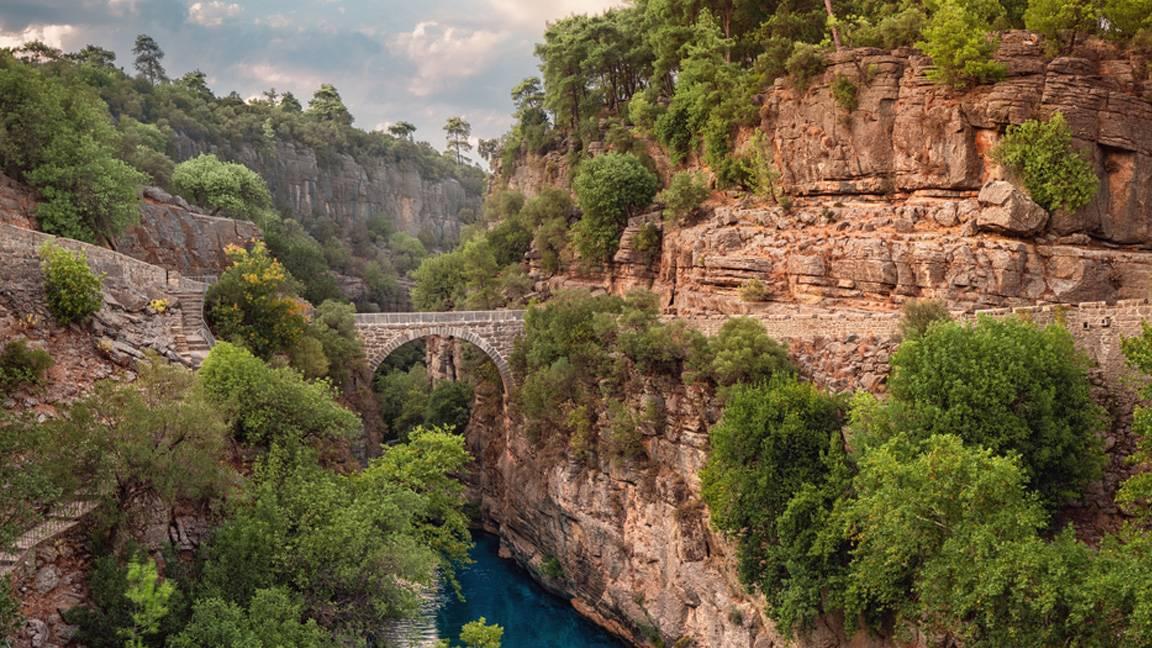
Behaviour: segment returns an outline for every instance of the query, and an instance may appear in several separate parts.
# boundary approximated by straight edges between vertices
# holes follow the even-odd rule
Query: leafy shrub
[[[893,357],[889,385],[895,403],[907,408],[905,419],[909,433],[922,439],[937,433],[959,435],[967,442],[1001,453],[1019,453],[1030,486],[1038,490],[1048,504],[1055,505],[1078,496],[1082,487],[1098,476],[1104,461],[1097,434],[1106,421],[1104,410],[1092,400],[1086,358],[1075,348],[1072,336],[1057,324],[1042,329],[1021,321],[983,318],[973,325],[947,323],[931,326],[921,337],[904,342]]]
[[[912,46],[920,37],[927,20],[923,8],[914,6],[882,17],[873,24],[863,23],[850,28],[850,39],[854,46],[869,47],[877,47],[890,50],[900,47]]]
[[[0,636],[10,636],[18,630],[23,621],[20,602],[15,596],[12,590],[12,584],[10,579],[0,579]]]
[[[44,243],[38,250],[41,261],[41,270],[43,275],[48,307],[55,318],[62,323],[67,324],[78,322],[97,312],[103,303],[101,278],[90,269],[83,253],[69,251],[53,243]]]
[[[55,75],[36,66],[20,63],[8,51],[0,55],[0,114],[6,115],[0,131],[0,168],[9,175],[22,179],[40,192],[40,201],[37,210],[41,228],[46,232],[94,243],[99,238],[111,239],[139,219],[139,188],[146,177],[115,156],[123,143],[108,114],[107,107],[94,90],[75,75]]]
[[[683,223],[709,197],[709,191],[702,177],[698,173],[686,172],[678,172],[672,177],[667,188],[661,191],[655,199],[665,205],[664,218],[677,223]]]
[[[271,207],[271,198],[265,180],[243,164],[222,161],[212,154],[203,154],[176,165],[172,173],[172,186],[175,191],[197,205],[210,209],[213,215],[220,214],[255,221],[260,219],[263,211]]]
[[[423,418],[423,425],[430,427],[442,428],[446,431],[455,433],[462,432],[469,419],[473,396],[473,389],[468,383],[448,380],[438,382],[432,389],[428,397]]]
[[[232,263],[206,294],[208,320],[217,336],[243,345],[263,359],[269,359],[274,355],[291,351],[303,334],[306,326],[304,306],[295,295],[295,286],[282,265],[270,255],[262,242],[256,242],[250,251],[234,245],[225,250]]]
[[[303,605],[289,590],[281,587],[256,590],[247,608],[221,598],[211,597],[200,599],[193,605],[191,618],[186,626],[166,643],[173,648],[209,648],[221,646],[249,646],[253,648],[271,648],[281,646],[292,646],[300,648],[322,648],[331,644],[332,638],[312,618],[302,622]]]
[[[656,224],[650,223],[645,223],[635,234],[632,242],[632,246],[635,251],[640,254],[647,264],[653,263],[659,256],[661,248],[662,236],[662,231]]]
[[[739,293],[742,300],[746,302],[762,302],[769,301],[772,295],[771,291],[765,283],[757,278],[753,278],[746,281],[740,286]]]
[[[711,377],[721,386],[729,386],[738,383],[755,383],[765,381],[777,375],[792,373],[792,366],[785,348],[768,336],[762,324],[750,318],[741,317],[727,320],[715,337],[709,340],[708,349],[712,359],[709,368]]]
[[[1073,145],[1071,132],[1062,114],[1057,112],[1046,122],[1031,120],[1009,127],[1003,139],[993,152],[993,157],[1004,165],[1013,174],[1020,178],[1033,199],[1045,209],[1075,211],[1087,205],[1096,193],[1099,183],[1091,164]]]
[[[360,428],[359,417],[336,402],[332,387],[324,381],[308,382],[295,370],[288,368],[272,368],[244,348],[225,342],[219,342],[212,349],[199,371],[205,395],[210,403],[230,419],[235,438],[250,443],[269,446],[273,441],[300,438],[338,438],[350,436]]]
[[[619,236],[627,221],[637,210],[650,204],[659,187],[659,179],[641,163],[639,159],[630,154],[608,153],[584,162],[578,170],[573,186],[583,214],[575,230],[575,243],[582,256],[590,260],[602,262],[608,261],[618,245]]]
[[[53,359],[46,350],[31,348],[22,340],[15,340],[5,344],[0,354],[0,395],[8,394],[21,387],[29,385],[39,385],[43,383],[47,371],[53,364]]]
[[[794,495],[825,480],[828,473],[826,461],[832,440],[840,429],[840,406],[836,400],[822,393],[813,386],[787,376],[763,384],[735,386],[729,393],[722,418],[709,432],[711,451],[701,475],[702,497],[709,506],[712,522],[718,529],[738,537],[741,576],[744,582],[760,586],[775,604],[782,600],[772,598],[779,587],[776,581],[783,573],[782,566],[775,564],[779,539],[776,521],[785,511]]]
[[[786,69],[796,87],[802,91],[806,89],[813,79],[822,74],[826,66],[823,50],[820,46],[807,43],[796,43],[785,64]]]
[[[901,322],[901,334],[904,339],[913,339],[922,336],[933,323],[951,321],[951,315],[943,303],[936,300],[910,300],[903,305],[903,316]]]
[[[841,75],[836,75],[831,86],[831,91],[833,98],[839,107],[849,113],[855,111],[858,105],[858,89],[856,84],[852,80],[845,76]]]
[[[923,40],[917,43],[917,47],[931,57],[934,67],[928,73],[933,80],[955,86],[996,81],[1003,76],[1005,69],[1003,65],[992,60],[997,45],[991,32],[993,22],[1004,15],[1002,4],[993,0],[939,0],[923,31]]]

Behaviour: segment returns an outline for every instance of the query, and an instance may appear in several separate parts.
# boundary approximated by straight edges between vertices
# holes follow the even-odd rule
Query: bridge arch
[[[515,340],[523,332],[523,311],[502,310],[437,313],[384,313],[356,315],[356,328],[364,347],[370,368],[375,371],[386,358],[406,343],[432,336],[461,339],[471,343],[487,355],[496,366],[503,382],[505,393],[509,393],[515,381],[508,362]]]

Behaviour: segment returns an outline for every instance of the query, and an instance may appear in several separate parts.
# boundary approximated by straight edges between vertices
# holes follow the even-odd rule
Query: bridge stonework
[[[371,369],[375,370],[392,353],[406,343],[429,336],[449,337],[466,340],[484,351],[494,362],[507,389],[514,384],[509,361],[515,342],[524,330],[524,310],[495,310],[491,311],[475,311],[357,314],[354,320]]]

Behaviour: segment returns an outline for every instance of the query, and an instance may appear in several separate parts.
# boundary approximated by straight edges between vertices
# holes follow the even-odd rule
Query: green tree
[[[55,318],[63,324],[79,322],[96,313],[103,306],[102,279],[89,268],[86,258],[82,252],[77,251],[73,252],[49,242],[42,245],[38,248],[48,308]]]
[[[763,325],[751,318],[733,318],[726,321],[716,336],[709,341],[708,349],[711,360],[708,372],[719,385],[728,386],[740,383],[755,383],[765,381],[777,375],[791,373],[793,369],[785,348],[767,335]]]
[[[397,138],[412,141],[417,128],[412,123],[405,121],[398,121],[388,127],[388,132]]]
[[[502,641],[504,630],[501,626],[494,624],[487,624],[486,617],[482,617],[467,623],[461,629],[460,640],[466,648],[500,648]]]
[[[140,562],[130,562],[127,571],[127,580],[128,586],[125,595],[132,606],[131,618],[132,626],[123,630],[126,648],[143,648],[149,643],[144,640],[159,633],[161,621],[169,614],[169,603],[175,593],[175,586],[169,581],[160,579],[155,563],[148,558]]]
[[[52,356],[46,350],[29,347],[24,340],[14,340],[5,344],[0,352],[0,397],[5,396],[22,387],[39,385],[43,384],[47,372],[54,363]]]
[[[1028,477],[1014,458],[997,456],[993,451],[967,445],[957,436],[935,435],[924,440],[921,447],[898,438],[862,457],[859,472],[853,483],[856,497],[845,501],[836,514],[846,536],[854,540],[845,596],[846,618],[862,618],[874,625],[915,623],[922,615],[918,602],[931,610],[938,602],[934,596],[956,596],[965,590],[949,591],[948,576],[964,578],[963,572],[996,557],[1003,545],[1031,540],[1047,521],[1044,510],[1026,488]],[[915,592],[924,590],[927,599],[917,602]]]
[[[265,180],[243,164],[222,161],[213,154],[203,154],[176,165],[172,173],[172,189],[197,205],[210,209],[212,215],[223,215],[263,223],[266,219],[263,213],[271,207],[272,201]]]
[[[442,428],[448,431],[456,433],[462,432],[468,422],[471,410],[473,391],[472,387],[467,383],[455,381],[440,381],[431,391],[428,398],[423,418],[423,423],[428,426]]]
[[[923,31],[923,40],[917,43],[917,47],[931,57],[934,67],[929,72],[929,77],[940,82],[955,86],[994,81],[1004,75],[1004,65],[991,60],[997,45],[992,36],[992,24],[1005,15],[1002,5],[994,0],[938,0]]]
[[[1058,51],[1070,52],[1076,43],[1078,36],[1094,33],[1097,29],[1102,18],[1102,3],[1097,0],[1029,0],[1024,17],[1025,27],[1044,36],[1047,40],[1048,49],[1054,53]]]
[[[667,188],[660,192],[656,197],[657,202],[665,204],[664,217],[668,220],[677,223],[683,223],[706,200],[710,192],[699,174],[688,172],[680,172],[673,176]]]
[[[321,121],[349,127],[353,121],[353,117],[345,105],[337,89],[332,84],[322,84],[320,88],[314,93],[308,104],[307,114]]]
[[[840,406],[837,400],[821,393],[814,386],[788,378],[780,378],[766,384],[737,386],[731,391],[721,420],[709,431],[710,453],[701,475],[701,493],[710,510],[713,524],[719,529],[739,537],[740,576],[747,582],[757,584],[770,594],[774,592],[777,566],[766,561],[767,548],[779,541],[775,520],[784,512],[792,497],[807,485],[819,485],[828,474],[825,461],[830,441],[840,428]]]
[[[136,58],[134,64],[139,75],[153,85],[167,82],[168,78],[162,64],[164,53],[156,42],[151,36],[144,34],[139,34],[136,38],[132,51]]]
[[[1083,486],[1098,476],[1104,461],[1097,434],[1107,420],[1103,409],[1092,400],[1086,358],[1076,349],[1071,335],[1057,324],[1042,328],[1017,320],[980,319],[974,324],[943,323],[930,327],[921,337],[904,342],[893,357],[889,386],[896,405],[904,409],[905,428],[921,439],[936,433],[957,434],[966,441],[1000,453],[1018,453],[1029,482],[1051,506],[1078,496]]]
[[[1117,495],[1117,502],[1142,525],[1152,522],[1152,471],[1140,470],[1124,481]],[[1130,457],[1131,462],[1145,468],[1152,466],[1152,408],[1141,404],[1134,409],[1132,424],[1132,430],[1137,440],[1136,450]],[[1123,350],[1129,365],[1146,375],[1152,375],[1152,326],[1144,322],[1141,335],[1124,340]],[[1141,397],[1147,401],[1152,395],[1152,387],[1146,386],[1141,389]]]
[[[226,342],[218,342],[204,361],[199,371],[205,396],[209,403],[229,420],[235,437],[249,443],[267,445],[277,441],[349,437],[360,428],[358,416],[336,403],[331,385],[323,381],[307,382],[298,371],[286,367],[272,368],[243,348]]]
[[[232,263],[206,295],[208,320],[219,337],[241,343],[259,357],[269,360],[273,355],[288,353],[303,335],[306,325],[303,306],[295,295],[292,281],[280,263],[268,254],[264,243],[257,241],[250,251],[233,245],[225,249]]]
[[[1074,147],[1071,132],[1062,114],[1058,111],[1048,121],[1029,120],[1019,125],[1009,126],[1003,139],[993,151],[992,156],[1021,180],[1031,196],[1036,202],[1049,211],[1059,210],[1076,211],[1087,205],[1097,193],[1099,182],[1091,163]]]
[[[905,339],[917,338],[923,335],[934,322],[945,322],[951,320],[951,315],[943,302],[932,300],[910,300],[903,305],[903,316],[901,322],[901,336]]]
[[[618,245],[620,236],[629,218],[639,210],[649,205],[659,188],[659,179],[631,154],[608,153],[581,163],[573,183],[573,187],[583,214],[574,229],[575,243],[582,256],[592,261],[605,262],[610,260]]]
[[[194,605],[191,619],[187,625],[166,643],[171,648],[277,648],[289,646],[301,648],[321,648],[331,645],[332,637],[312,619],[302,622],[303,606],[292,593],[281,587],[256,590],[248,606],[242,607],[234,603],[215,597],[200,599]]]
[[[443,128],[446,134],[448,149],[454,154],[457,164],[462,164],[465,159],[463,153],[472,150],[472,144],[468,141],[471,134],[471,127],[470,123],[459,116],[453,116],[448,119]]]
[[[412,274],[415,284],[411,291],[411,297],[414,308],[423,311],[440,311],[451,310],[463,303],[466,297],[468,269],[465,265],[463,256],[458,254],[442,254],[426,257]]]

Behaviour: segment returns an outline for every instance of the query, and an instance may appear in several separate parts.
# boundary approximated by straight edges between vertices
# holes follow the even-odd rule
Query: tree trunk
[[[824,0],[824,4],[829,21],[834,44],[837,51],[842,50],[842,45],[836,23],[831,0]]]

